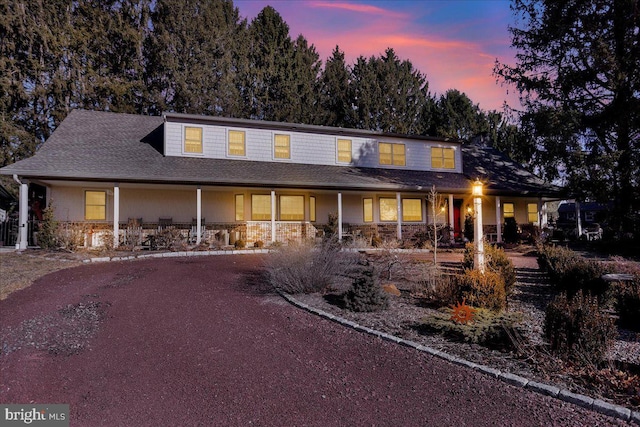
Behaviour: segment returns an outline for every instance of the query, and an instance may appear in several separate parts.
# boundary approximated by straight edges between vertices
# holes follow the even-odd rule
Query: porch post
[[[398,193],[396,193],[397,205],[397,238],[398,240],[402,240],[402,216],[401,199],[401,195],[398,191]]]
[[[272,190],[271,193],[271,242],[275,244],[276,238],[276,199],[275,190]]]
[[[113,240],[114,248],[117,248],[119,244],[119,228],[120,206],[120,199],[119,184],[114,182],[113,197]]]
[[[202,204],[201,187],[198,185],[196,194],[197,198],[196,226],[197,227],[196,234],[196,244],[199,245],[201,240],[202,210]]]
[[[502,243],[502,222],[501,201],[500,196],[496,196],[496,231],[497,233],[496,238],[496,242],[498,243]]]
[[[341,242],[342,241],[343,233],[343,225],[342,204],[342,193],[338,191],[338,238]]]
[[[19,239],[16,245],[16,249],[23,250],[27,249],[28,243],[28,183],[24,182],[20,182],[19,205]]]
[[[455,232],[454,215],[453,194],[449,194],[448,197],[448,219],[450,230],[450,237],[451,243],[453,243],[455,239]]]
[[[542,197],[541,196],[538,200],[538,225],[541,231],[544,226],[546,226],[547,219],[546,218],[546,205],[547,204],[542,201]]]

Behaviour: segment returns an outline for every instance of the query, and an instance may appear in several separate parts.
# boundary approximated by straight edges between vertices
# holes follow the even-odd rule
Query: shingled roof
[[[469,179],[485,178],[496,191],[538,194],[546,188],[528,176],[526,180],[510,180],[515,176],[513,171],[503,173],[496,167],[484,163],[494,161],[495,157],[485,158],[483,152],[464,148],[464,174],[387,169],[221,159],[164,156],[161,152],[163,117],[78,110],[73,110],[34,156],[0,169],[1,174],[14,174],[33,179],[81,180],[92,181],[216,185],[228,185],[355,190],[386,190],[423,191],[434,185],[441,191],[466,191],[469,187]],[[469,155],[473,161],[470,168],[466,165]],[[487,174],[478,175],[478,171],[487,171]],[[518,168],[510,163],[509,168]]]

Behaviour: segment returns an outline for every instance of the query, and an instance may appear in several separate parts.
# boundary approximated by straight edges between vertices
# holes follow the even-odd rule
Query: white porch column
[[[496,236],[496,242],[498,243],[502,243],[502,222],[501,201],[500,196],[496,196],[496,230],[497,235]]]
[[[538,200],[538,225],[541,231],[544,226],[546,226],[546,203],[543,202],[541,196]]]
[[[483,273],[485,272],[485,265],[484,242],[483,227],[482,204],[482,197],[483,191],[481,182],[478,179],[473,186],[473,190],[474,210],[475,220],[474,241],[475,245],[474,268]]]
[[[119,184],[114,182],[113,197],[113,245],[117,248],[119,244],[119,228],[120,206],[120,199]]]
[[[396,193],[397,205],[397,238],[398,240],[402,240],[402,216],[401,199],[401,195],[398,191],[398,193]]]
[[[197,194],[197,198],[196,227],[197,227],[196,234],[196,244],[200,244],[202,236],[201,237],[202,214],[202,199],[201,188],[202,187],[198,186],[196,196]]]
[[[580,203],[577,199],[575,202],[575,211],[577,223],[577,230],[578,236],[579,238],[582,234],[582,227],[581,218]]]
[[[455,238],[455,234],[454,213],[454,205],[453,194],[449,194],[448,197],[448,219],[450,230],[450,239],[452,243],[454,242]]]
[[[342,204],[342,193],[338,191],[338,238],[341,242],[343,235],[343,225]]]
[[[20,183],[19,204],[19,238],[16,244],[16,249],[23,250],[27,249],[28,243],[28,185],[25,181]]]
[[[273,244],[276,240],[276,199],[275,190],[272,190],[271,193],[271,241]]]

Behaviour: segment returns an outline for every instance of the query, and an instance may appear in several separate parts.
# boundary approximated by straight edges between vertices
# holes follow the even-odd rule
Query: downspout
[[[13,176],[14,181],[19,184],[20,188],[19,199],[19,235],[18,240],[16,243],[16,249],[21,250],[27,249],[28,244],[27,240],[28,234],[28,184],[22,182],[16,173]]]

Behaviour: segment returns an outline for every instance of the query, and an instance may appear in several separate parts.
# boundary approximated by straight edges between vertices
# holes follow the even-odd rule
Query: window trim
[[[378,141],[378,161],[379,165],[383,166],[402,167],[406,167],[407,163],[406,158],[406,143],[397,143],[381,141]],[[390,153],[384,153],[390,155],[390,163],[383,163],[381,158],[382,154],[381,146],[388,145],[390,149]],[[402,152],[403,164],[396,164],[396,155],[395,148],[402,146]]]
[[[273,150],[272,152],[273,160],[278,161],[286,161],[291,160],[291,134],[287,133],[274,133],[273,135],[272,144]],[[288,144],[287,147],[288,153],[288,157],[278,157],[276,153],[277,153],[276,146],[276,141],[278,136],[282,136],[287,137]]]
[[[380,222],[392,223],[398,221],[398,211],[397,198],[393,197],[380,197],[378,201],[379,209],[379,214]],[[392,200],[395,205],[394,216],[396,216],[392,219],[383,219],[383,214],[382,210],[383,200]]]
[[[107,191],[105,190],[89,189],[84,191],[84,221],[107,221],[107,217],[108,209],[107,210],[108,202]],[[87,193],[102,193],[104,197],[104,205],[88,205],[87,200]],[[104,206],[104,218],[88,218],[87,213],[87,207],[89,206],[93,207],[98,206]]]
[[[246,135],[246,131],[237,129],[227,129],[227,146],[226,153],[227,157],[238,158],[247,158]],[[235,154],[231,153],[231,133],[241,133],[243,137],[242,142],[243,154]]]
[[[336,163],[343,164],[351,164],[353,160],[353,143],[352,139],[342,138],[336,138]],[[345,152],[346,154],[347,150],[340,150],[340,143],[341,141],[348,142],[349,146],[348,155],[349,153],[349,159],[348,161],[342,160],[340,158],[340,154]]]
[[[189,126],[185,125],[183,127],[182,153],[186,155],[190,155],[199,156],[204,155],[204,131],[203,127],[193,126]],[[187,150],[187,129],[194,129],[199,130],[200,134],[200,140],[199,138],[200,147],[200,151],[191,151]]]
[[[516,214],[515,207],[515,203],[511,202],[506,202],[502,204],[502,212],[503,220],[507,218],[515,218],[515,212]],[[513,211],[508,213],[511,215],[507,216],[506,206],[509,205],[513,207]]]
[[[374,199],[370,197],[366,197],[368,198],[363,198],[363,222],[366,223],[370,223],[374,222],[374,210],[373,201]],[[370,219],[367,219],[367,202],[368,200],[370,204],[369,209],[370,207]]]
[[[269,194],[251,194],[251,220],[254,221],[270,221],[272,220],[271,201],[271,195]],[[268,197],[269,199],[269,207],[268,218],[255,218],[254,215],[254,198],[256,197]]]
[[[287,194],[281,194],[278,198],[278,217],[279,221],[288,221],[297,222],[305,220],[305,195]],[[283,219],[282,206],[283,206],[282,199],[285,198],[302,198],[302,207],[301,216],[299,217],[287,219]]]
[[[424,213],[423,211],[422,198],[409,197],[407,198],[403,198],[401,199],[402,207],[402,222],[405,223],[422,223],[424,219]],[[420,206],[420,218],[418,219],[406,219],[405,216],[405,212],[406,212],[404,204],[405,200],[415,200],[419,202]]]
[[[316,222],[317,218],[316,213],[317,204],[315,196],[309,196],[309,221],[312,222]]]
[[[234,200],[235,204],[235,221],[244,221],[245,219],[245,211],[244,194],[235,194]],[[240,213],[238,210],[238,205],[239,199],[240,199],[242,210]]]
[[[441,170],[448,170],[448,171],[456,169],[456,151],[454,147],[440,146],[431,146],[430,154],[431,156],[431,168]],[[446,167],[446,162],[445,149],[447,151],[451,151],[453,155],[453,167]],[[442,156],[434,156],[434,150],[441,150]],[[440,162],[442,166],[434,166],[434,160],[436,159]]]

